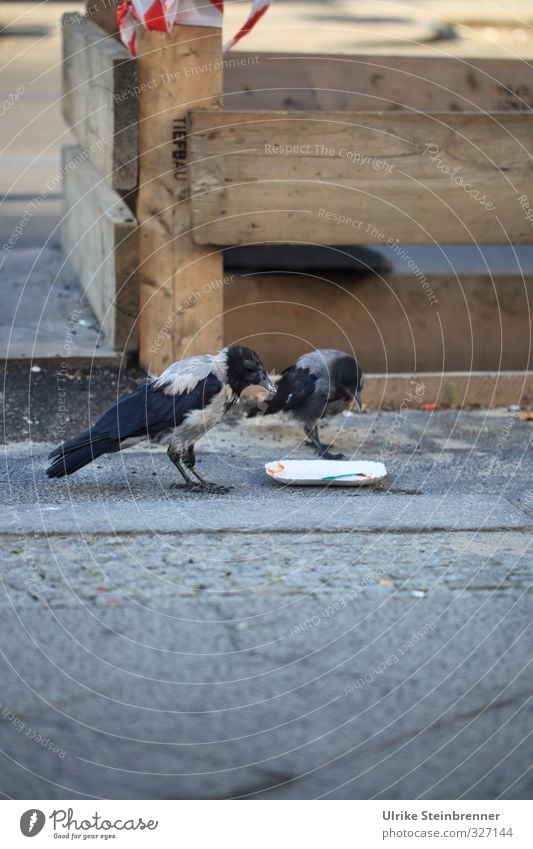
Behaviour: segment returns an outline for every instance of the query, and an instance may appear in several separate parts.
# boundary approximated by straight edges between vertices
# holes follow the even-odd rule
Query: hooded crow
[[[321,444],[318,433],[318,423],[323,417],[336,414],[348,408],[354,401],[361,412],[361,393],[364,382],[363,374],[358,362],[354,357],[336,350],[318,349],[300,357],[295,364],[284,371],[277,385],[276,395],[267,403],[264,415],[269,415],[282,411],[288,412],[302,422],[309,441],[321,457],[328,459],[342,459],[343,455],[329,453],[328,446]],[[248,415],[253,416],[259,412],[259,408],[255,408]]]
[[[218,423],[246,387],[257,384],[273,394],[275,388],[270,381],[263,365],[256,353],[247,347],[229,346],[215,355],[195,356],[173,364],[158,377],[150,377],[141,388],[134,393],[121,399],[101,415],[91,428],[62,444],[48,456],[52,461],[46,472],[52,478],[71,474],[105,453],[114,453],[148,438],[159,438],[170,434],[168,456],[183,477],[186,486],[197,491],[228,492],[228,488],[206,481],[195,468],[195,443],[204,433]]]

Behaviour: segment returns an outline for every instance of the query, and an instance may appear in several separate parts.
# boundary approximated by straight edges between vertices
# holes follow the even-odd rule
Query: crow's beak
[[[276,387],[268,377],[266,374],[258,383],[258,385],[265,389],[268,393],[273,394],[276,392]]]

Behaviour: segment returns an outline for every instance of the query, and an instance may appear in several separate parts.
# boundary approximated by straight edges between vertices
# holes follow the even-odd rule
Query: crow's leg
[[[228,493],[232,487],[228,487],[220,485],[208,481],[195,469],[196,460],[193,444],[187,450],[184,460],[185,460],[185,465],[196,478],[198,482],[193,484],[196,490],[215,493],[224,494]]]
[[[329,451],[328,447],[320,442],[317,425],[315,422],[314,427],[304,426],[305,432],[308,437],[310,443],[315,449],[321,458],[331,460],[338,460],[343,459],[344,454],[338,453],[334,454]]]
[[[184,463],[187,468],[188,469],[193,472],[196,461],[194,445],[190,445],[187,449],[184,455]]]
[[[199,483],[194,486],[198,490],[213,493],[226,494],[233,488],[230,486],[226,486],[207,481],[195,468],[191,468],[190,470],[197,479]]]
[[[181,461],[181,457],[180,452],[175,449],[172,445],[169,445],[167,452],[169,458],[178,470],[185,481],[185,485],[189,488],[193,488],[196,486],[196,482],[188,475]],[[180,486],[176,484],[173,486]]]
[[[315,449],[319,455],[323,455],[327,450],[327,446],[323,445],[320,441],[319,437],[317,423],[311,427],[307,425],[303,426],[308,439],[307,444],[311,445]]]

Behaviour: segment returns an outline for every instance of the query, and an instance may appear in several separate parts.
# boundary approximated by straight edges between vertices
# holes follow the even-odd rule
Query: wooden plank
[[[391,409],[420,408],[420,404],[413,397],[413,389],[423,387],[423,403],[434,403],[439,407],[465,408],[469,407],[490,408],[504,407],[515,404],[528,407],[533,405],[533,371],[496,372],[454,372],[432,373],[417,372],[408,374],[391,373],[387,374],[368,374],[365,379],[364,400],[369,409]]]
[[[195,241],[223,245],[259,242],[304,242],[331,244],[441,243],[531,243],[533,239],[533,127],[532,113],[439,113],[428,115],[408,113],[269,113],[194,111],[190,115],[191,139],[191,183]]]
[[[75,14],[65,14],[63,18],[63,93],[62,108],[65,121],[71,128],[82,149],[88,151],[92,162],[113,189],[122,192],[131,192],[137,186],[137,167],[138,139],[137,64],[123,45],[110,36],[96,24]]]
[[[531,364],[531,328],[530,305],[533,300],[533,272],[520,274],[515,263],[514,273],[482,273],[463,270],[431,271],[413,253],[414,267],[386,273],[362,275],[337,271],[298,273],[238,273],[227,267],[224,290],[225,342],[245,338],[268,365],[281,371],[311,347],[322,348],[355,349],[367,372],[415,372],[524,370]]]
[[[115,350],[134,350],[137,346],[138,291],[137,286],[137,224],[133,215],[117,193],[110,188],[78,146],[63,147],[63,161],[65,214],[62,230],[63,247],[77,274],[81,285],[100,323],[107,340]]]
[[[224,80],[225,108],[232,110],[315,110],[332,111],[359,110],[396,111],[400,109],[412,109],[427,112],[524,110],[533,107],[533,66],[529,62],[507,58],[460,58],[449,56],[320,55],[234,52],[224,59]]]
[[[222,293],[220,287],[223,275],[222,256],[216,249],[199,247],[193,240],[187,171],[189,162],[186,118],[189,108],[206,108],[220,105],[222,88],[221,67],[221,33],[218,29],[184,26],[175,28],[169,34],[137,29],[137,50],[141,93],[139,98],[140,150],[138,211],[140,233],[140,362],[147,370],[159,373],[170,363],[185,356],[215,351],[222,346]],[[153,81],[161,79],[163,73],[167,83],[153,87]]]

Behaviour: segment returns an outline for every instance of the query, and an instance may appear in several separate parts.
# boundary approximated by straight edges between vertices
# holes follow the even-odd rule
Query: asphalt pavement
[[[67,480],[49,481],[43,472],[52,441],[12,441],[4,446],[0,535],[2,543],[0,742],[0,791],[14,798],[531,798],[531,724],[531,532],[533,524],[531,425],[518,420],[515,411],[409,411],[336,418],[324,434],[350,456],[385,461],[390,476],[376,489],[301,489],[277,486],[262,471],[265,460],[311,456],[297,428],[281,420],[244,419],[240,411],[199,443],[199,465],[208,477],[235,487],[225,496],[191,494],[172,487],[177,477],[162,447],[146,447],[103,458]],[[71,381],[69,407],[83,406],[85,388]]]

